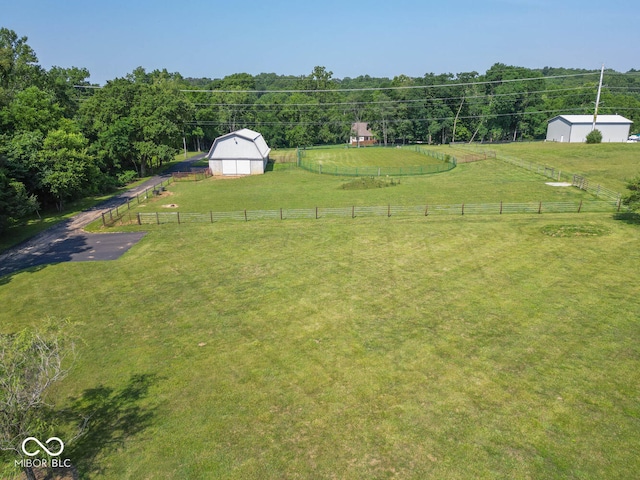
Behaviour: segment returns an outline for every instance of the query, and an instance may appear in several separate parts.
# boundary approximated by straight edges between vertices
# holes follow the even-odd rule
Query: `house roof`
[[[368,123],[364,122],[357,122],[352,124],[352,133],[355,132],[355,136],[372,136],[373,134],[368,128]]]
[[[551,122],[557,119],[561,119],[570,124],[593,124],[593,115],[560,115],[548,120]],[[633,122],[619,115],[598,115],[597,117],[596,124],[632,124]]]

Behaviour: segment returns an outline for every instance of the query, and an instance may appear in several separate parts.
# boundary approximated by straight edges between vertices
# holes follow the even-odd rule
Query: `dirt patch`
[[[161,206],[164,208],[178,208],[178,204],[173,204],[173,203],[171,204],[165,204]]]
[[[562,182],[546,182],[545,184],[550,186],[557,187],[568,187],[572,186],[572,183]]]

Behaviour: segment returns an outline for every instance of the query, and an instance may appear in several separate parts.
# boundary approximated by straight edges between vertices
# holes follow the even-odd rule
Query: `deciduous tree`
[[[67,333],[65,328],[69,322],[48,320],[43,329],[27,329],[14,334],[0,334],[0,450],[12,452],[19,458],[25,458],[21,445],[24,440],[31,436],[50,433],[50,426],[47,421],[47,410],[51,408],[47,395],[51,387],[67,375],[72,364],[75,353],[73,340]],[[25,467],[24,472],[29,480],[36,480],[32,467]]]

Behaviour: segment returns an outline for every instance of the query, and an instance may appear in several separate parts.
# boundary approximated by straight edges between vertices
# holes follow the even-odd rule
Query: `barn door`
[[[222,163],[222,171],[223,175],[236,175],[237,171],[236,160],[223,160]]]

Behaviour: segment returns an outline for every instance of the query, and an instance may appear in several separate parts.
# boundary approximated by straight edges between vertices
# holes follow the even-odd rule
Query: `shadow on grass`
[[[141,374],[132,376],[127,384],[120,390],[102,386],[85,390],[79,397],[72,399],[72,406],[64,412],[64,419],[70,423],[77,422],[79,417],[85,425],[81,435],[69,444],[65,451],[80,474],[80,478],[103,474],[103,467],[100,460],[103,455],[122,447],[127,439],[145,430],[151,423],[156,413],[155,408],[144,404],[143,400],[149,395],[150,388],[159,381],[159,376],[152,374]]]
[[[625,212],[614,215],[613,219],[620,221],[633,225],[640,225],[640,213],[632,212]]]
[[[16,268],[15,270],[11,269],[7,269],[5,274],[0,268],[0,286],[10,283],[13,278],[16,274],[26,272],[31,273],[35,273],[41,271],[49,265],[43,264],[44,265],[39,265],[21,270],[22,269]]]

